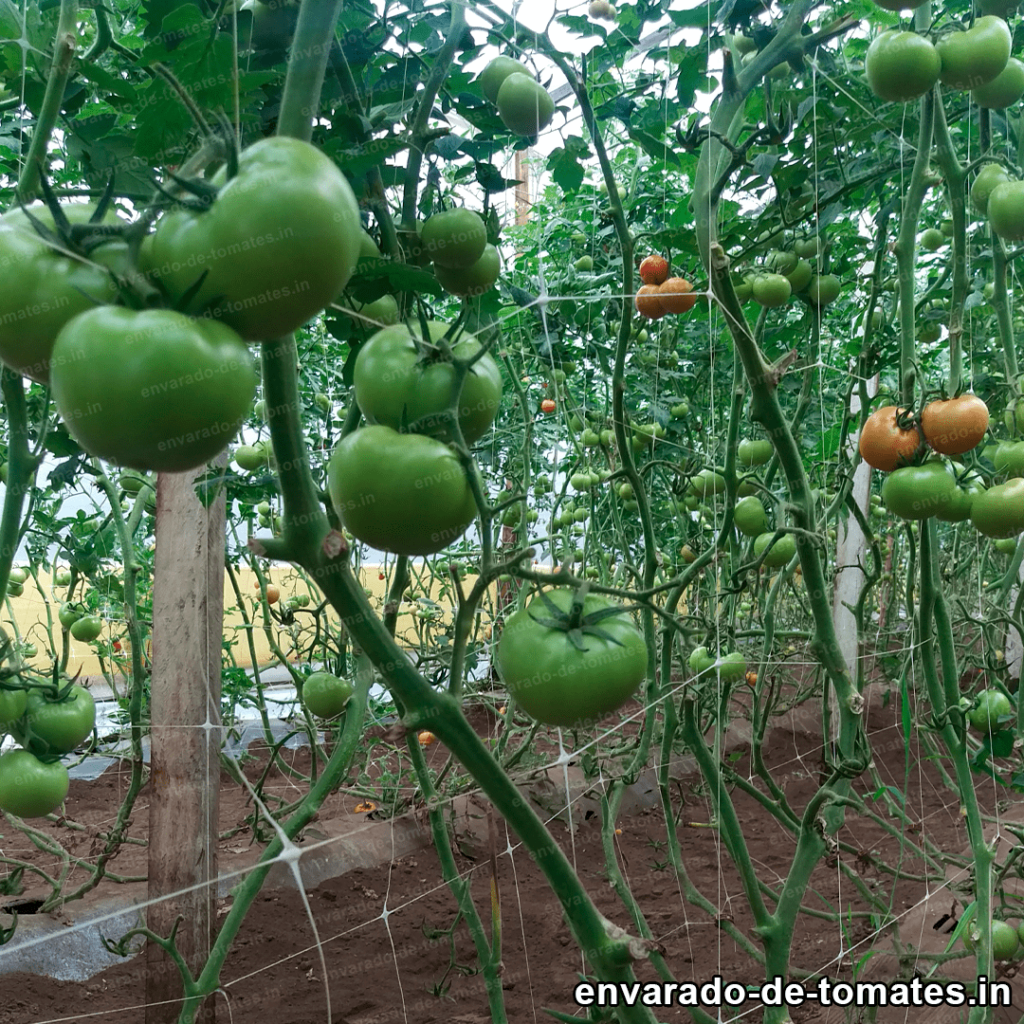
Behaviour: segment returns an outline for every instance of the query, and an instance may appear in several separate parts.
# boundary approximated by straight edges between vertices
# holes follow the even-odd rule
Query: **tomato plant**
[[[540,592],[525,607],[511,616],[506,623],[495,654],[497,669],[510,694],[530,716],[543,723],[572,729],[593,725],[623,705],[644,680],[648,660],[646,644],[623,607],[602,596],[590,593],[583,597],[566,588]]]
[[[142,248],[140,265],[178,303],[203,279],[197,291],[191,293],[185,312],[214,315],[247,340],[261,341],[280,337],[298,328],[339,296],[355,269],[363,240],[358,204],[345,176],[323,152],[305,141],[279,136],[261,139],[240,153],[237,174],[229,181],[223,168],[212,181],[221,188],[209,209],[173,209],[164,215]]]
[[[12,749],[0,756],[0,809],[24,818],[42,817],[56,810],[66,797],[69,786],[68,770],[58,761],[45,763],[29,751],[21,749]]]
[[[71,435],[91,454],[138,469],[177,472],[200,466],[229,444],[252,405],[257,379],[248,348],[231,328],[212,320],[194,320],[169,310],[135,310],[107,306],[80,314],[63,327],[53,347],[52,388],[57,408]]]

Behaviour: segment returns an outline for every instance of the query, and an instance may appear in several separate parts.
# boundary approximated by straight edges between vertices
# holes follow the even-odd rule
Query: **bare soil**
[[[265,1021],[277,1024],[322,1024],[327,1018],[325,976],[335,1023],[487,1024],[491,1017],[474,949],[431,845],[402,856],[327,880],[307,892],[320,944],[296,888],[265,889],[252,907],[225,965],[218,1015],[222,1021]],[[673,781],[684,805],[677,828],[689,879],[718,909],[717,920],[688,902],[668,862],[661,806],[642,808],[622,819],[614,841],[619,866],[676,981],[703,984],[717,976],[742,983],[763,981],[763,971],[720,927],[729,920],[750,935],[751,915],[729,855],[721,843],[704,786],[687,762],[681,761]],[[851,811],[837,838],[851,848],[819,863],[803,903],[814,912],[844,915],[842,927],[832,918],[803,915],[798,923],[791,960],[794,970],[846,981],[876,937],[871,920],[846,916],[865,906],[837,861],[848,863],[867,887],[887,895],[898,918],[920,902],[925,890],[921,881],[893,879],[874,858],[912,874],[923,873],[922,863],[892,835]],[[504,1000],[510,1022],[545,1020],[544,1007],[587,1018],[571,996],[585,966],[550,889],[516,837],[498,820],[497,862],[501,909]],[[0,1024],[80,1020],[96,1024],[143,1024],[145,981],[142,956],[81,982],[60,982],[29,974],[0,975]],[[883,782],[903,794],[914,825],[907,837],[959,854],[967,847],[958,801],[911,739],[909,755],[894,702],[871,708],[869,723],[874,760]],[[768,734],[763,757],[791,807],[802,809],[818,786],[823,768],[821,739],[812,726],[818,714],[810,709]],[[606,877],[598,816],[591,814],[571,832],[564,818],[550,824],[603,915],[635,935],[637,929]],[[109,826],[124,791],[125,775],[111,769],[96,782],[72,782],[67,814],[87,831],[48,828],[73,855],[88,856],[98,830]],[[770,886],[781,888],[794,851],[793,839],[758,801],[736,789],[732,794],[758,876]],[[459,868],[470,875],[477,909],[490,930],[489,851],[469,835],[455,845]],[[304,837],[306,843],[365,823],[366,813],[354,810],[360,799],[345,790],[331,798]],[[246,792],[225,774],[221,781],[221,828],[242,827],[251,810]],[[791,1012],[796,1023],[857,1020],[857,1013],[810,1003]],[[246,828],[221,842],[221,868],[254,856]],[[121,875],[144,874],[146,848],[128,844],[110,867]],[[934,1020],[933,1010],[887,1010],[877,1016],[879,1022]],[[2,852],[9,857],[39,857],[23,836],[7,834]],[[266,785],[287,800],[301,795],[300,784],[274,773]],[[945,903],[955,914],[928,923],[937,933],[952,930],[960,905],[951,889]],[[145,790],[134,812],[131,836],[144,839],[147,803]],[[750,769],[750,748],[740,743],[730,755],[744,778]],[[654,1012],[661,1022],[691,1020],[685,1007],[664,1007]],[[0,898],[0,904],[22,903],[41,891],[30,878],[22,896]],[[979,785],[990,812],[1007,793]],[[309,751],[286,752],[296,769],[309,770]],[[658,980],[652,964],[640,961],[635,972],[641,981]],[[441,766],[448,754],[439,743],[428,750],[432,764]],[[247,776],[257,778],[266,762],[258,758],[247,765]],[[874,788],[866,775],[855,784],[862,794]],[[1018,1020],[1022,1008],[997,1020]],[[105,896],[122,891],[104,882]],[[744,1011],[723,1009],[722,1020]]]

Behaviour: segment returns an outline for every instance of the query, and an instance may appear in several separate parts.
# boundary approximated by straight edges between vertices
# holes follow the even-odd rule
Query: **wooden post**
[[[524,158],[524,151],[516,150],[514,158],[514,174],[518,183],[515,187],[516,224],[522,226],[529,222],[530,196],[529,168]],[[527,156],[530,150],[526,150]]]
[[[225,502],[223,493],[206,509],[194,495],[195,472],[158,476],[151,690],[151,791],[148,866],[149,886],[148,929],[167,938],[178,919],[177,947],[195,977],[207,962],[215,919],[219,782],[221,638],[223,617]],[[178,972],[160,947],[150,942],[147,949],[146,1024],[170,1024],[178,1019],[183,991]],[[214,1021],[213,997],[197,1019]]]

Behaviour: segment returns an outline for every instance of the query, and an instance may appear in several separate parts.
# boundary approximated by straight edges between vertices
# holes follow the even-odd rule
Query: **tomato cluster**
[[[550,124],[555,112],[554,100],[545,88],[539,84],[528,68],[512,58],[500,56],[490,62],[480,75],[479,82],[485,97],[497,107],[499,116],[507,129],[515,134],[526,136],[535,136]]]
[[[683,278],[669,275],[669,262],[661,255],[649,255],[640,263],[639,276],[643,282],[635,295],[635,307],[640,314],[649,320],[657,320],[670,313],[682,314],[689,311],[696,303],[699,294],[693,293],[691,284]]]
[[[95,727],[95,703],[90,693],[79,684],[73,684],[56,698],[40,690],[0,690],[0,736],[8,732],[22,745],[0,756],[0,809],[22,817],[40,817],[51,813],[63,802],[69,787],[68,772],[59,758],[73,751],[88,739]]]
[[[892,406],[880,407],[866,419],[859,442],[860,454],[869,465],[886,473],[881,497],[889,511],[903,519],[917,520],[933,517],[950,522],[970,521],[983,535],[995,538],[1014,537],[1024,530],[1024,444],[1010,441],[996,446],[993,457],[996,473],[1011,478],[986,490],[983,480],[975,470],[959,471],[952,463],[933,455],[922,458],[928,447],[938,456],[959,456],[978,447],[989,427],[989,410],[984,401],[974,394],[962,394],[950,399],[933,400],[916,418],[907,410]]]

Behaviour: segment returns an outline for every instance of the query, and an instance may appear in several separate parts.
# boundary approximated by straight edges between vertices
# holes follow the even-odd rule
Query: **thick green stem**
[[[41,176],[45,168],[49,141],[59,116],[71,70],[76,49],[78,0],[61,0],[61,5],[51,67],[43,100],[18,182],[16,193],[19,200],[26,204],[39,195]]]

